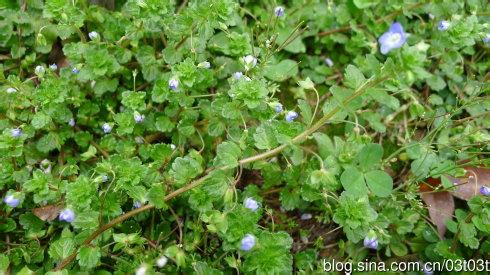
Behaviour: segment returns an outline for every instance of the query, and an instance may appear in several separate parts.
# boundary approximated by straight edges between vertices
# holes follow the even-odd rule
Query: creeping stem
[[[280,153],[291,144],[297,144],[303,142],[310,135],[318,130],[338,112],[340,111],[342,107],[364,93],[368,89],[375,86],[389,78],[387,77],[377,77],[373,76],[363,84],[357,88],[355,92],[334,108],[327,113],[309,128],[292,139],[290,144],[284,144],[262,153],[246,158],[240,160],[239,163],[241,165],[250,163],[272,157]],[[120,216],[105,224],[91,234],[83,243],[83,245],[90,245],[91,242],[104,232],[127,219],[140,213],[154,208],[155,206],[150,203],[139,208],[135,209]],[[218,170],[223,170],[232,168],[227,166],[206,170],[207,174],[198,179],[193,181],[187,185],[176,190],[164,197],[164,201],[168,201],[202,184],[211,176],[210,172]],[[78,249],[60,262],[60,264],[52,271],[59,271],[63,269],[77,257]]]

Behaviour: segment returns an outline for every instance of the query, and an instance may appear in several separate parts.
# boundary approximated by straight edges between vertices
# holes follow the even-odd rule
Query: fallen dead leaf
[[[447,219],[451,219],[454,212],[455,205],[453,196],[466,201],[477,195],[480,195],[480,188],[483,186],[490,186],[490,170],[485,168],[467,166],[469,167],[465,167],[466,173],[464,177],[458,178],[447,176],[446,177],[456,186],[450,190],[438,192],[434,190],[441,185],[441,178],[429,178],[424,182],[420,183],[419,190],[421,197],[428,207],[430,219],[437,227],[439,235],[443,237],[446,230],[446,223]]]
[[[58,205],[46,205],[46,206],[38,208],[34,208],[33,210],[33,214],[43,221],[51,221],[55,219],[61,211],[62,207]]]
[[[446,221],[451,220],[453,215],[455,206],[453,197],[450,193],[446,191],[440,192],[433,192],[421,193],[421,197],[428,207],[430,219],[436,226],[440,237],[443,238],[446,231]]]
[[[457,186],[450,192],[456,197],[467,201],[474,196],[480,194],[480,188],[483,186],[490,186],[490,169],[483,168],[479,167],[465,167],[466,173],[465,177],[459,178],[447,177]]]

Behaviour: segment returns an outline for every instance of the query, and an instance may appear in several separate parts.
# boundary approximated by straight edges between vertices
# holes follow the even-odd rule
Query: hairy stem
[[[292,139],[290,144],[284,144],[270,150],[251,157],[245,158],[239,161],[240,165],[246,164],[272,157],[280,153],[291,144],[295,144],[303,142],[306,138],[319,129],[338,112],[340,111],[342,107],[364,93],[368,89],[375,86],[388,78],[389,77],[375,77],[373,76],[359,87],[358,87],[354,93],[326,114],[313,125],[302,133]],[[150,203],[139,208],[135,209],[120,216],[105,224],[91,234],[83,243],[83,245],[88,245],[102,233],[129,218],[147,210],[153,209],[155,206]],[[180,188],[165,196],[164,201],[168,201],[204,183],[210,176],[212,171],[229,169],[232,167],[223,167],[206,170],[207,174],[183,187]],[[53,271],[59,271],[63,269],[75,259],[78,253],[78,249],[62,261]]]
[[[352,28],[351,27],[349,24],[349,26],[345,26],[335,29],[333,29],[326,31],[318,33],[318,36],[327,36],[336,33],[348,31]],[[379,24],[385,21],[390,20],[403,12],[403,9],[394,12],[376,20],[375,21],[376,24]],[[425,1],[422,1],[406,8],[406,11],[412,10],[421,6],[425,4]],[[358,28],[362,28],[367,27],[363,24],[359,24],[355,26]]]

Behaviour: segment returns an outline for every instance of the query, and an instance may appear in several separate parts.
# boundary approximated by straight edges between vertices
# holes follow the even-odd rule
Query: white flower
[[[251,55],[248,55],[242,58],[245,68],[247,71],[256,66],[257,62],[257,58]]]
[[[99,36],[97,32],[95,31],[93,31],[88,34],[88,35],[91,40],[94,40],[98,38]]]
[[[163,257],[158,258],[156,262],[157,266],[161,268],[165,266],[167,264],[168,260],[169,259],[165,256],[161,256]]]
[[[325,58],[325,63],[330,67],[334,66],[334,62],[329,58],[327,58],[329,57]]]
[[[13,88],[14,87],[10,87],[6,89],[6,92],[10,94],[10,93],[14,93],[17,92],[17,89]]]
[[[145,275],[147,271],[147,267],[146,265],[142,265],[136,270],[135,275]]]
[[[241,78],[243,75],[243,73],[241,72],[235,72],[233,75],[234,79],[237,80],[241,79]]]
[[[300,219],[303,220],[308,220],[312,218],[312,214],[309,213],[305,213],[301,215]]]
[[[200,69],[201,68],[209,69],[211,66],[210,62],[206,61],[202,62],[197,65]]]
[[[44,67],[40,65],[39,65],[35,67],[35,74],[39,76],[40,76],[44,75],[45,71]]]

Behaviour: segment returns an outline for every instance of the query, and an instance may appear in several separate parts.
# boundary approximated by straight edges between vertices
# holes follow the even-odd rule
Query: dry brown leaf
[[[421,193],[421,197],[428,207],[429,213],[431,220],[436,226],[440,237],[443,238],[446,231],[446,221],[451,220],[454,212],[455,206],[453,196],[448,192],[444,191],[442,192],[433,192]]]
[[[477,167],[465,167],[466,173],[465,177],[459,178],[447,177],[457,186],[450,192],[456,197],[467,201],[474,196],[480,194],[480,188],[483,186],[490,186],[490,170],[485,168]]]
[[[33,214],[43,221],[51,221],[55,219],[61,211],[62,207],[58,205],[46,205],[46,206],[38,208],[34,208],[33,210]]]

